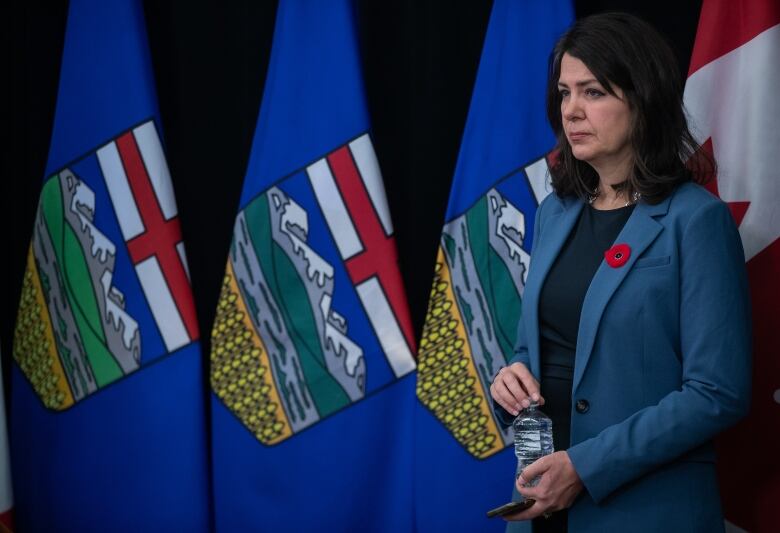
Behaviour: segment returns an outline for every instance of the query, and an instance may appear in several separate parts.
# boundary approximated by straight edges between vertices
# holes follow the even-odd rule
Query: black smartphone
[[[503,516],[525,510],[532,506],[536,501],[532,499],[526,499],[516,502],[510,502],[487,512],[487,517],[492,518],[498,516]]]

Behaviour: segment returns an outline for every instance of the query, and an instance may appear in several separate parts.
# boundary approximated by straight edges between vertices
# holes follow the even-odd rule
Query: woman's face
[[[568,54],[562,56],[558,87],[561,97],[561,115],[564,131],[575,158],[587,162],[599,172],[630,164],[633,153],[630,140],[632,116],[622,90],[618,87],[614,87],[616,95],[609,94],[582,61]]]

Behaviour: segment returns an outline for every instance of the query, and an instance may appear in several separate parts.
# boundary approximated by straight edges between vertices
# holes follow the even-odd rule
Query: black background
[[[144,1],[169,165],[177,199],[205,355],[224,269],[233,225],[259,107],[272,40],[276,1]],[[381,1],[357,0],[361,54],[372,122],[374,144],[383,174],[414,326],[418,337],[424,320],[437,246],[455,164],[492,3],[486,0],[457,1],[411,0]],[[43,177],[54,113],[68,2],[18,2],[3,10],[2,83],[5,89],[2,125],[2,280],[0,328],[4,366],[8,369],[16,310],[37,201]],[[692,49],[701,2],[649,3],[618,1],[575,1],[577,17],[607,10],[630,11],[648,20],[666,36],[678,56],[681,72],[685,75]]]

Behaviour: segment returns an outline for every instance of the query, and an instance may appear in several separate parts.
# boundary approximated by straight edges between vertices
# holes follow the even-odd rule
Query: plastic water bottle
[[[522,410],[513,422],[515,445],[515,452],[518,462],[516,477],[529,465],[538,459],[553,452],[553,444],[552,421],[538,409],[538,403],[532,402],[530,406]],[[527,480],[529,486],[534,486],[540,481],[538,477],[532,480]]]

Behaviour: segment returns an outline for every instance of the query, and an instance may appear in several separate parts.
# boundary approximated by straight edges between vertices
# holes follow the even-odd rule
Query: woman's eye
[[[569,94],[569,90],[565,89],[559,89],[559,95],[563,98],[567,97]]]
[[[587,96],[592,97],[599,97],[604,95],[604,93],[596,89],[590,88],[585,90],[585,92]]]

